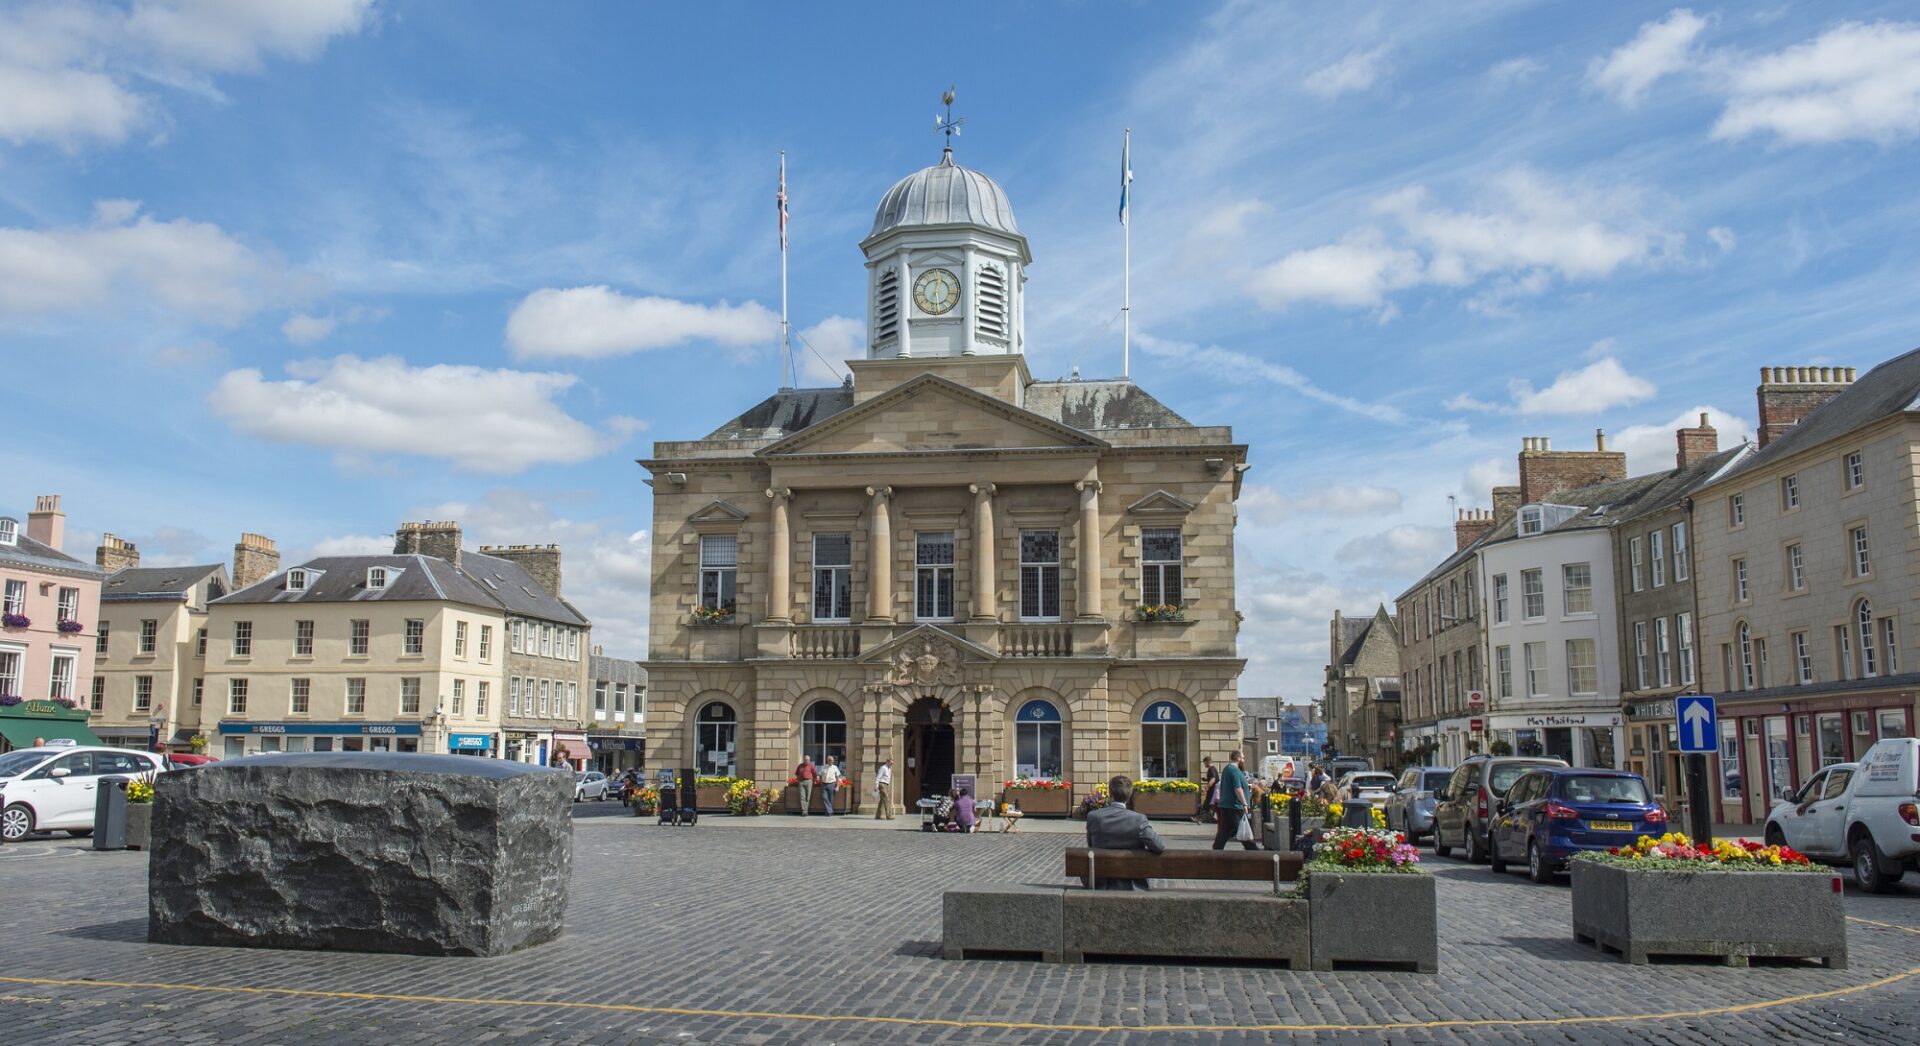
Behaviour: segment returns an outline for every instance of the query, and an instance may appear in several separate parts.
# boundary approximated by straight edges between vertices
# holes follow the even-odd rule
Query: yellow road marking
[[[1467,1018],[1369,1023],[1153,1024],[1053,1024],[1025,1022],[653,1006],[571,1000],[494,998],[326,991],[291,988],[0,976],[0,983],[47,987],[142,989],[335,1000],[405,1002],[448,1005],[593,1011],[650,1015],[976,1029],[1115,1033],[1148,1032],[1347,1032],[1542,1027],[1648,1022],[1734,1015],[1868,992],[1920,976],[1919,966],[1860,984],[1746,1003],[1698,1009],[1652,1013],[1540,1018]],[[1919,928],[1849,916],[1848,921],[1920,935]]]

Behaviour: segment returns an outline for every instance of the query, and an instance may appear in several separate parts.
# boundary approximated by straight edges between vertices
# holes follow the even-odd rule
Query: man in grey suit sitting
[[[1085,822],[1088,845],[1096,849],[1142,850],[1157,854],[1164,852],[1165,846],[1146,816],[1130,809],[1126,805],[1133,792],[1133,782],[1124,775],[1112,777],[1108,784],[1109,801],[1107,806],[1090,811]],[[1144,891],[1150,888],[1148,880],[1095,877],[1095,889]]]

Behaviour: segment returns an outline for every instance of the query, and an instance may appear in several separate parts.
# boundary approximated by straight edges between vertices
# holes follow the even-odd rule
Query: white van
[[[1920,738],[1888,738],[1873,745],[1857,763],[1833,764],[1817,772],[1796,794],[1773,807],[1766,824],[1765,841],[1789,845],[1817,861],[1851,864],[1857,883],[1870,893],[1890,889],[1908,870],[1920,870]]]
[[[0,838],[9,843],[21,841],[36,831],[64,830],[74,837],[84,837],[93,831],[99,781],[105,775],[131,776],[167,770],[162,756],[133,750],[92,747],[41,747],[17,750],[0,756]]]

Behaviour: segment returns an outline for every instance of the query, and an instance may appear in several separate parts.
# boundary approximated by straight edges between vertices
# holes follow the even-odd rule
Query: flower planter
[[[151,847],[151,831],[153,803],[128,803],[126,809],[125,845],[127,849],[145,851],[149,851]]]
[[[1654,954],[1722,957],[1728,966],[1746,966],[1754,956],[1819,959],[1827,968],[1844,969],[1848,963],[1842,887],[1838,876],[1828,871],[1649,870],[1576,859],[1571,864],[1573,933],[1576,938],[1620,953],[1623,960],[1640,966]]]
[[[1019,808],[1025,817],[1044,817],[1067,818],[1074,813],[1072,788],[1034,788],[1010,786],[1003,791],[1001,802],[1011,801]]]
[[[1129,802],[1129,808],[1151,818],[1180,819],[1192,818],[1201,797],[1199,793],[1169,792],[1140,792],[1136,791]]]
[[[1436,973],[1438,959],[1436,890],[1433,876],[1424,873],[1327,871],[1315,868],[1308,873],[1306,888],[1311,928],[1313,970],[1330,972],[1336,963],[1388,964],[1406,967],[1420,973]]]

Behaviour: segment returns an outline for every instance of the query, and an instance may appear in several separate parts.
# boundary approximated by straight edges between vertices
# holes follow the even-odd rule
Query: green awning
[[[49,741],[69,739],[81,745],[102,746],[102,740],[88,728],[84,720],[33,719],[5,717],[0,719],[0,736],[4,736],[11,746],[16,749],[32,747],[37,737]]]

